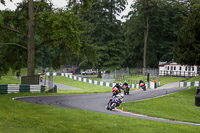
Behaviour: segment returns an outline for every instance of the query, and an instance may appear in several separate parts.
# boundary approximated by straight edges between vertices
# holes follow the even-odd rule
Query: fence
[[[200,87],[200,81],[194,81],[192,82],[179,82],[179,87],[183,87],[192,86]]]
[[[7,85],[0,85],[0,94],[14,93],[18,93],[33,92],[31,93],[40,92],[45,92],[45,86],[39,85],[31,85],[15,84],[9,84]]]
[[[113,82],[114,80],[115,78],[115,80],[119,79],[123,79],[124,77],[129,76],[129,68],[127,67],[128,68],[123,68],[119,70],[115,70],[111,71],[108,73],[104,73],[102,79],[104,82]]]
[[[197,74],[195,72],[181,71],[159,71],[159,75],[162,76],[169,76],[182,77],[195,77]]]
[[[109,87],[112,87],[116,84],[114,83],[101,81],[97,81],[89,79],[76,76],[75,76],[71,73],[53,73],[54,76],[64,76],[69,78],[72,79],[80,81],[89,83],[97,85]],[[154,82],[151,82],[147,83],[147,88],[155,89],[153,88],[155,88],[155,84]],[[129,87],[132,88],[140,88],[139,85],[140,84],[129,84]],[[156,85],[156,86],[160,86],[160,82],[159,81]],[[46,74],[49,75],[49,72]]]
[[[159,72],[158,68],[146,68],[144,71],[143,68],[137,68],[135,73],[133,74],[136,75],[142,75],[140,74],[147,75],[149,73],[150,76],[158,76]]]

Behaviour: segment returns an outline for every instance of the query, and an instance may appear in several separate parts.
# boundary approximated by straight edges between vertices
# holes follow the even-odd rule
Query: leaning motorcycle
[[[107,107],[108,110],[110,110],[114,109],[119,106],[120,106],[121,102],[122,103],[124,95],[123,94],[119,94],[113,97],[113,98],[109,100]]]
[[[140,87],[145,91],[146,91],[146,87],[144,83],[140,83]]]
[[[131,89],[127,86],[125,85],[123,86],[124,94],[125,96],[126,94],[129,95],[129,89]]]
[[[114,96],[118,94],[119,94],[119,92],[117,88],[115,87],[113,87],[112,92],[113,95],[111,96]]]

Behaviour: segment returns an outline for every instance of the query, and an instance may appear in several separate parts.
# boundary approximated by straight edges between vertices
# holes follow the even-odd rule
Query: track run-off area
[[[97,112],[110,114],[115,115],[119,115],[129,117],[133,117],[143,119],[158,121],[173,123],[185,124],[189,125],[200,126],[200,124],[186,122],[170,120],[166,119],[153,117],[140,114],[133,113],[124,111],[119,109],[115,109],[111,111],[106,109],[105,107],[107,104],[112,95],[112,93],[97,93],[93,94],[89,94],[69,95],[64,95],[44,96],[38,96],[18,97],[12,99],[31,103],[35,104],[46,105],[47,105],[65,108],[79,109],[84,110],[94,111]],[[187,87],[183,88],[168,88],[162,87],[160,88],[154,89],[150,89],[146,91],[140,90],[134,91],[130,91],[130,95],[125,95],[123,102],[139,101],[142,100],[158,97],[166,95],[183,90],[188,89]]]

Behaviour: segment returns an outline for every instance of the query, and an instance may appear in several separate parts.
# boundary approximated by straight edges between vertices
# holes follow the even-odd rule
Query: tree
[[[81,27],[85,27],[84,32],[81,36],[82,47],[81,49],[82,53],[87,53],[83,56],[81,55],[79,59],[80,63],[79,62],[80,67],[84,69],[89,68],[96,68],[100,71],[101,70],[111,70],[120,68],[122,64],[122,61],[124,44],[123,40],[124,38],[121,28],[122,30],[122,23],[118,20],[117,20],[115,15],[119,14],[119,13],[125,9],[125,4],[128,2],[125,0],[103,0],[101,1],[97,0],[93,0],[91,4],[91,6],[87,12],[80,9],[80,4],[74,3],[76,4],[72,4],[71,8],[76,11],[74,12],[79,15],[81,19],[87,26],[83,26]]]
[[[94,0],[90,9],[89,16],[88,15],[89,21],[89,22],[93,24],[94,25],[93,27],[91,36],[93,40],[92,43],[96,46],[98,47],[96,65],[95,63],[96,67],[100,70],[105,69],[109,70],[118,69],[120,68],[122,64],[124,42],[123,41],[124,37],[121,29],[122,25],[121,21],[117,20],[115,16],[115,15],[119,13],[125,9],[126,0],[120,1],[122,0],[109,0],[111,1],[104,0],[100,2],[98,0]]]
[[[78,26],[80,22],[78,16],[71,11],[53,10],[51,4],[48,4],[43,0],[39,2],[33,2],[33,0],[29,0],[29,4],[25,1],[19,4],[15,12],[7,11],[2,11],[1,14],[0,28],[0,32],[14,35],[10,38],[1,40],[1,44],[4,44],[0,48],[3,49],[9,46],[14,45],[18,47],[18,49],[23,49],[27,52],[28,56],[24,56],[24,53],[21,53],[21,57],[26,57],[22,60],[27,62],[28,69],[26,74],[30,75],[34,75],[35,63],[35,51],[37,51],[43,47],[46,46],[50,47],[55,48],[56,51],[60,52],[55,54],[53,62],[55,68],[65,62],[64,58],[71,53],[78,54],[81,45],[79,37],[80,33]],[[14,68],[15,64],[9,64],[8,62],[7,68],[13,68],[20,69],[15,67]],[[0,53],[0,57],[7,58],[4,53]],[[17,57],[11,57],[16,60],[17,60]],[[17,38],[20,36],[21,40]],[[7,60],[3,63],[6,64]],[[29,21],[27,18],[29,15],[29,19]],[[29,10],[29,14],[28,16],[28,12]],[[23,38],[23,42],[21,41]],[[28,35],[27,33],[28,30]]]
[[[28,34],[28,61],[27,65],[28,63],[27,70],[27,76],[31,76],[35,74],[35,45],[34,41],[35,31],[34,26],[35,28],[34,15],[34,9],[33,0],[29,0],[29,22],[28,29],[29,27]]]
[[[187,14],[187,3],[179,1],[173,0],[150,0],[145,5],[145,1],[139,0],[132,5],[133,10],[129,13],[130,15],[130,20],[127,21],[125,25],[126,33],[126,43],[129,48],[129,54],[127,57],[128,62],[130,66],[144,67],[146,63],[146,67],[157,67],[160,60],[168,61],[172,60],[173,56],[174,45],[177,40],[178,32],[181,26],[182,21]],[[146,43],[146,57],[145,56],[145,45]],[[148,46],[147,44],[148,41]]]
[[[179,35],[178,42],[176,46],[177,49],[176,54],[176,58],[175,58],[178,63],[190,65],[200,65],[200,4],[195,4],[191,6],[189,16],[187,17]]]

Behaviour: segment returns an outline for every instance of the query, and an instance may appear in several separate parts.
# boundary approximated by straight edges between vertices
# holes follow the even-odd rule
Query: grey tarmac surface
[[[143,119],[158,121],[164,122],[175,123],[185,124],[189,125],[200,126],[200,124],[191,123],[187,122],[176,121],[159,118],[152,117],[133,113],[127,112],[120,110],[116,109],[111,111],[107,110],[105,106],[106,106],[112,94],[110,93],[96,93],[94,94],[89,94],[71,95],[43,96],[27,97],[15,98],[15,100],[18,100],[35,104],[46,105],[54,106],[58,107],[67,108],[77,109],[86,110],[103,113],[115,115],[119,115],[129,117],[133,117]],[[151,89],[146,91],[140,90],[134,91],[130,91],[130,95],[125,95],[123,102],[137,101],[146,99],[158,97],[172,93],[183,90],[187,89],[189,88],[171,88],[165,87],[167,88],[163,88]]]

